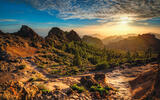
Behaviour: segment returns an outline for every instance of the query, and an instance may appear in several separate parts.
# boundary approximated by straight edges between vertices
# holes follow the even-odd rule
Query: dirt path
[[[144,72],[148,71],[149,70],[150,70],[153,65],[149,64],[145,66],[140,66],[129,68],[122,69],[118,68],[115,70],[114,70],[111,72],[106,73],[107,79],[107,83],[111,84],[111,85],[117,89],[118,89],[118,95],[115,95],[114,99],[115,98],[119,98],[119,99],[121,98],[125,100],[130,100],[132,99],[131,90],[130,86],[129,81],[133,80],[138,77],[138,76]]]
[[[110,72],[106,72],[106,76],[107,78],[106,82],[110,84],[118,90],[118,91],[117,95],[114,95],[113,98],[118,99],[126,100],[130,100],[132,99],[131,90],[130,86],[129,81],[133,80],[139,76],[137,75],[139,75],[144,72],[150,70],[153,65],[149,64],[144,66],[139,66],[135,67],[122,69],[123,68],[117,68],[114,70]],[[81,75],[67,77],[53,78],[49,78],[49,76],[40,69],[36,67],[36,65],[32,62],[31,62],[28,60],[26,60],[26,62],[28,65],[32,67],[39,72],[49,79],[46,84],[47,84],[47,86],[52,88],[52,87],[54,88],[55,86],[62,85],[60,86],[63,90],[63,87],[66,88],[70,87],[68,86],[74,83],[78,83],[81,77],[84,76],[89,75],[93,75],[94,73],[85,74]]]

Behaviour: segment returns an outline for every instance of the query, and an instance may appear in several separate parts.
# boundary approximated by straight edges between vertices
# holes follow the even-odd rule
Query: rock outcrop
[[[65,43],[73,41],[81,41],[81,39],[78,34],[74,31],[73,30],[69,32],[65,32],[62,30],[56,27],[53,27],[49,32],[48,34],[45,38],[47,44],[52,45],[53,45],[53,42],[55,46],[60,46]]]
[[[66,38],[70,41],[81,41],[81,39],[77,33],[73,30],[72,30],[66,34]]]

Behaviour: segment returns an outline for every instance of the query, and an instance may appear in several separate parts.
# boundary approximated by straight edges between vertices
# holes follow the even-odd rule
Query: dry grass
[[[36,53],[37,49],[32,47],[25,47],[27,48],[21,47],[7,47],[7,52],[13,56],[19,56],[23,57],[32,56]]]

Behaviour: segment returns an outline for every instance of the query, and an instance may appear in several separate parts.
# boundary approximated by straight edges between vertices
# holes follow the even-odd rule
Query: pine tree
[[[78,52],[76,50],[76,53],[73,60],[73,65],[76,66],[81,66],[82,64],[81,57],[80,57]]]

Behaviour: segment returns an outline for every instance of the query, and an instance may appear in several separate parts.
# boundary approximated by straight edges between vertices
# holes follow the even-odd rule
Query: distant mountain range
[[[83,36],[82,40],[88,44],[98,48],[104,48],[104,45],[102,41],[98,38],[86,35],[84,36]]]
[[[54,42],[54,44],[55,46],[60,47],[65,43],[67,43],[73,41],[85,42],[88,44],[98,48],[103,48],[104,46],[107,48],[112,49],[131,50],[144,50],[148,48],[152,48],[153,50],[158,51],[160,50],[160,45],[159,47],[160,41],[158,38],[160,38],[160,35],[158,34],[151,34],[153,33],[144,34],[136,36],[132,35],[116,36],[111,36],[104,38],[106,39],[101,40],[98,38],[86,35],[81,38],[80,37],[74,30],[72,30],[69,32],[64,31],[58,28],[59,27],[54,27],[49,31],[48,35],[44,38],[40,36],[33,30],[29,27],[25,25],[22,25],[21,29],[17,32],[9,34],[10,33],[5,33],[1,31],[0,32],[1,42],[0,40],[0,45],[6,46],[9,45],[20,45],[27,46],[25,45],[27,42],[27,45],[32,46],[37,48],[40,47],[46,48],[44,47],[52,46]],[[7,45],[4,45],[5,44]]]
[[[141,35],[130,37],[123,39],[120,40],[116,42],[112,43],[106,45],[106,48],[116,49],[127,50],[135,51],[136,50],[142,50],[142,51],[147,49],[150,48],[155,51],[159,51],[160,49],[160,45],[159,47],[160,41],[157,37],[156,39],[156,36],[153,34],[143,34]]]

